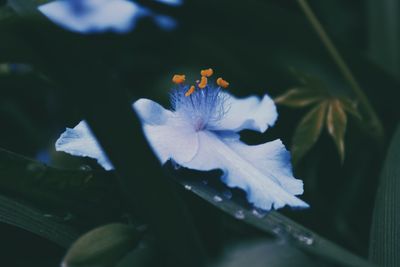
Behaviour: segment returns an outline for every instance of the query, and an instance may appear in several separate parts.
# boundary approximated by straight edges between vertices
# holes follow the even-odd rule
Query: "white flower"
[[[133,29],[139,19],[150,15],[158,25],[165,30],[170,30],[176,27],[176,21],[170,17],[165,15],[155,14],[150,10],[143,7],[129,0],[57,0],[39,6],[39,11],[56,24],[68,30],[84,34],[99,33],[109,31],[119,33],[125,33]],[[176,0],[158,0],[159,2],[173,6],[178,6],[182,4],[182,1]]]
[[[223,171],[222,181],[230,187],[238,187],[246,192],[248,201],[257,207],[266,210],[281,208],[285,205],[302,208],[309,207],[306,203],[295,196],[303,193],[303,182],[293,177],[289,153],[280,140],[273,141],[258,145],[247,145],[240,141],[239,131],[247,129],[264,132],[275,123],[277,116],[275,104],[269,96],[265,95],[261,100],[254,96],[242,99],[238,99],[227,93],[225,89],[229,84],[221,78],[217,78],[217,85],[210,84],[207,79],[212,75],[213,71],[209,69],[201,72],[202,76],[201,80],[192,86],[184,85],[185,75],[175,75],[173,80],[177,85],[171,94],[172,110],[165,109],[160,105],[148,99],[140,99],[133,104],[134,109],[142,120],[144,132],[155,153],[162,164],[171,159],[182,166],[191,169],[203,171],[218,169]],[[81,122],[73,129],[69,129],[61,135],[56,144],[56,149],[75,155],[95,158],[105,169],[110,170],[112,166],[90,132],[85,122]]]

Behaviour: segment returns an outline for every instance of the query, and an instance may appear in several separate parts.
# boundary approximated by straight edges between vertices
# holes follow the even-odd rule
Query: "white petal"
[[[165,124],[161,125],[156,125],[144,124],[143,127],[144,133],[154,152],[158,157],[163,165],[167,160],[172,159],[179,164],[182,165],[189,161],[191,161],[197,153],[199,145],[198,136],[191,125],[186,123],[179,118],[175,117],[169,117]]]
[[[134,110],[136,111],[138,115],[144,123],[148,124],[155,125],[165,124],[168,118],[173,116],[172,112],[163,108],[162,106],[155,102],[151,100],[142,98],[142,99],[137,100],[133,105]]]
[[[272,179],[279,183],[280,186],[288,192],[295,195],[299,195],[303,194],[303,184],[302,180],[296,179],[293,177],[290,153],[285,148],[280,139],[274,141],[265,143],[260,145],[249,146],[239,141],[228,140],[224,139],[227,145],[263,173],[269,173],[273,175]]]
[[[269,126],[273,126],[277,118],[277,112],[276,107],[272,99],[268,95],[264,95],[261,101],[257,96],[253,96],[242,99],[238,99],[226,93],[226,98],[224,104],[226,107],[226,112],[222,119],[219,122],[213,129],[239,131],[245,129],[256,130],[254,131],[265,132]]]
[[[283,189],[277,181],[276,175],[271,171],[260,170],[254,165],[223,141],[214,133],[206,131],[198,132],[199,142],[199,148],[198,152],[192,161],[180,165],[193,169],[206,171],[216,169],[222,169],[224,173],[222,179],[228,186],[241,188],[246,192],[248,201],[256,206],[265,210],[276,209],[280,208],[286,205],[293,207],[299,207],[303,208],[308,207],[308,204]]]
[[[182,118],[177,116],[172,112],[163,108],[160,104],[148,99],[138,99],[133,105],[133,107],[143,122],[143,128],[145,135],[153,150],[161,162],[163,164],[171,158],[179,164],[183,164],[188,161],[192,160],[198,149],[198,139],[197,134],[194,130],[193,126]]]
[[[146,11],[131,1],[123,0],[95,1],[83,0],[80,0],[88,3],[81,4],[88,9],[81,12],[74,10],[72,6],[73,4],[71,0],[57,0],[52,2],[39,6],[39,10],[47,17],[55,23],[61,26],[65,29],[81,33],[95,33],[107,31],[111,31],[121,33],[127,32],[135,27],[136,20],[145,15]]]
[[[72,155],[77,156],[88,157],[96,159],[98,162],[104,169],[109,170],[113,169],[112,165],[98,143],[85,121],[81,121],[79,124],[72,129],[68,127],[66,130],[59,138],[56,142],[55,147],[57,151],[62,151]]]

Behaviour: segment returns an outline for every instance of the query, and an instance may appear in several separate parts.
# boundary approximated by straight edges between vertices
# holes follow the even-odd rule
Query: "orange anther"
[[[213,75],[213,69],[209,68],[210,69],[201,70],[201,76],[205,77],[209,77]]]
[[[229,83],[223,79],[222,78],[218,78],[216,82],[217,82],[217,85],[223,88],[227,88],[229,85]]]
[[[202,89],[206,87],[207,85],[208,80],[207,77],[203,76],[202,75],[200,83],[198,85],[199,88]]]
[[[173,76],[172,81],[173,83],[178,84],[183,84],[181,83],[185,82],[185,75],[179,75],[177,74]]]
[[[185,94],[186,98],[187,97],[194,93],[195,89],[195,85],[194,87],[193,84]]]

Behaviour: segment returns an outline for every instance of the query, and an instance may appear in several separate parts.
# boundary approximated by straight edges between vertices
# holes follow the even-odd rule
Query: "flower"
[[[294,178],[290,161],[290,154],[285,148],[281,141],[277,140],[258,145],[248,145],[240,141],[239,132],[244,129],[265,132],[269,127],[274,125],[277,118],[277,111],[273,101],[267,94],[261,99],[254,96],[242,99],[235,98],[226,91],[229,83],[222,78],[218,78],[216,84],[208,81],[213,74],[213,69],[201,70],[202,78],[193,85],[185,83],[186,75],[175,75],[172,80],[176,85],[171,94],[172,111],[165,109],[159,104],[148,99],[139,99],[132,106],[141,119],[145,136],[162,164],[171,159],[176,163],[186,168],[203,171],[218,169],[223,171],[222,181],[230,187],[238,187],[246,192],[248,201],[257,207],[266,210],[277,209],[286,206],[305,208],[309,205],[295,196],[303,193],[303,181]],[[109,170],[113,168],[83,120],[73,129],[67,129],[56,142],[56,149],[75,155],[95,158],[105,169]]]
[[[149,10],[133,2],[126,0],[58,0],[38,6],[39,11],[56,24],[68,30],[80,33],[87,34],[99,33],[109,31],[119,33],[126,33],[133,29],[139,19],[150,15],[154,20],[156,24],[165,30],[173,30],[176,26],[176,21],[170,17],[165,15],[156,14]],[[182,0],[156,0],[159,2],[173,6],[178,6],[182,4]]]

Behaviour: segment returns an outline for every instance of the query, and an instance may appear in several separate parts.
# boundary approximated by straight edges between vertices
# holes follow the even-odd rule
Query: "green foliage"
[[[113,266],[127,254],[134,249],[137,245],[141,238],[141,234],[134,227],[125,225],[123,224],[115,223],[99,227],[83,235],[71,246],[63,260],[63,266],[70,267],[106,267]]]
[[[302,85],[288,90],[287,92],[279,96],[274,99],[276,103],[293,108],[301,108],[310,106],[314,106],[302,119],[299,123],[294,133],[292,141],[292,146],[293,160],[296,165],[316,143],[320,135],[324,125],[335,143],[342,163],[345,157],[345,135],[347,124],[347,116],[346,112],[360,119],[361,117],[354,102],[347,97],[341,96],[337,96],[319,79],[297,71],[294,72]]]
[[[400,254],[398,253],[400,249],[400,167],[399,163],[400,159],[400,128],[398,127],[394,135],[386,158],[384,167],[381,174],[379,188],[376,196],[370,240],[370,259],[380,266],[387,267],[394,267],[400,265]]]

